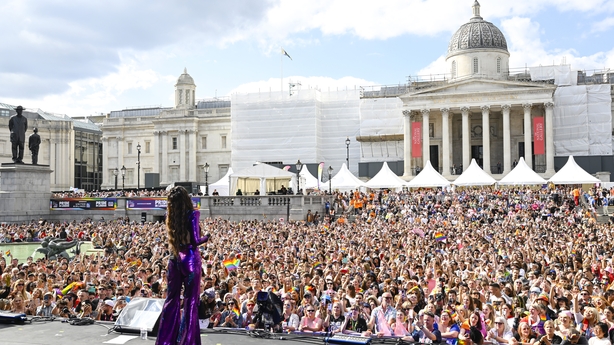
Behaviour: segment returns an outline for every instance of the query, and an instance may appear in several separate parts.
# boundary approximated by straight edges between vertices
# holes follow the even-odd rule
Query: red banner
[[[534,145],[534,155],[540,155],[545,154],[544,133],[544,117],[533,117]]]
[[[422,156],[422,135],[421,137],[422,131],[422,122],[411,122],[411,140],[412,158],[418,158]]]

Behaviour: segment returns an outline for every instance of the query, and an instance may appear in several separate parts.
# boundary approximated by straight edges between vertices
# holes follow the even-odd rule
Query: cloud
[[[593,24],[592,27],[592,31],[593,33],[598,32],[603,32],[607,31],[613,27],[614,27],[614,17],[608,17],[603,20]]]
[[[298,89],[318,89],[322,91],[335,90],[356,89],[361,86],[378,85],[380,84],[359,78],[348,76],[337,79],[321,76],[313,76],[309,77],[299,76],[290,76],[283,79],[283,87],[285,92],[288,92],[289,83],[295,84]],[[242,84],[229,92],[229,94],[241,93],[264,92],[274,91],[279,92],[281,88],[281,82],[280,78],[269,78],[271,79]]]

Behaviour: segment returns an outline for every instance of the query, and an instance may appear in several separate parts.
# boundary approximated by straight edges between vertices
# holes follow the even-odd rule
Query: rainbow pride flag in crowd
[[[227,268],[226,269],[230,271],[238,268],[240,264],[240,260],[237,258],[234,259],[228,259],[223,261],[223,265]]]
[[[234,314],[238,317],[240,316],[240,312],[238,308],[234,307],[232,311],[233,311]]]
[[[435,240],[438,241],[443,241],[447,239],[447,238],[444,234],[440,232],[436,232],[435,235]]]

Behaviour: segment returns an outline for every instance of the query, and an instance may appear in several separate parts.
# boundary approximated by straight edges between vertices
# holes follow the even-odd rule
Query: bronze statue
[[[15,115],[10,117],[9,124],[10,136],[10,140],[12,144],[12,159],[14,163],[19,164],[24,164],[23,161],[25,138],[25,134],[27,130],[28,125],[27,120],[21,113],[26,109],[21,106],[16,107],[15,110],[18,113]]]
[[[38,130],[36,127],[32,129],[34,133],[29,136],[29,141],[28,139],[29,144],[28,146],[31,152],[32,156],[32,164],[37,166],[39,148],[41,141],[40,136],[37,134]]]
[[[77,257],[80,253],[80,247],[82,242],[76,239],[71,241],[67,241],[61,238],[53,238],[47,237],[41,242],[40,247],[36,248],[32,256],[34,256],[37,252],[45,255],[47,259],[52,260],[56,260],[62,257],[65,258],[70,259],[70,255],[65,251],[71,248],[76,247],[73,252]]]

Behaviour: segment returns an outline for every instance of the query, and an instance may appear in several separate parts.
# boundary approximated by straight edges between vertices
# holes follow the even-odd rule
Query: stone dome
[[[507,43],[505,38],[501,31],[493,24],[483,19],[480,15],[480,6],[477,0],[476,0],[473,6],[473,16],[469,22],[461,26],[452,37],[449,43],[447,54],[448,57],[470,50],[477,49],[491,49],[501,50],[509,55],[507,48]]]
[[[179,77],[176,85],[184,84],[193,85],[195,84],[193,79],[187,72],[187,68],[184,68],[184,72]]]

